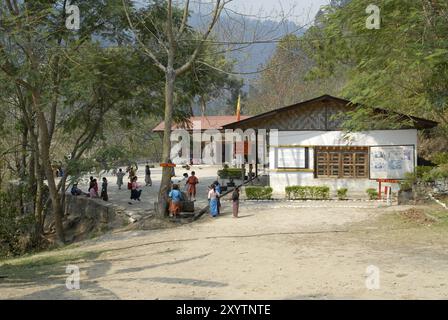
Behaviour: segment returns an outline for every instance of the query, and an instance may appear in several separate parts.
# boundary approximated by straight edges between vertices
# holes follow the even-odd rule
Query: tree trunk
[[[168,68],[166,73],[165,96],[165,117],[164,122],[165,126],[164,130],[164,134],[162,142],[162,162],[168,163],[170,159],[171,145],[171,132],[172,118],[174,99],[174,91],[175,73],[173,68]],[[162,172],[162,177],[158,198],[157,216],[161,217],[165,217],[167,213],[168,201],[167,193],[171,186],[171,167],[163,167]]]
[[[27,179],[27,167],[27,160],[26,162],[27,156],[28,134],[28,130],[24,124],[24,128],[22,134],[21,156],[20,171],[20,180],[23,187],[24,183]],[[21,215],[25,215],[26,192],[23,191],[25,190],[21,190],[20,195],[20,205]]]
[[[65,242],[64,232],[62,223],[63,215],[59,194],[56,185],[50,159],[50,139],[47,124],[44,113],[40,110],[39,101],[40,101],[38,92],[33,92],[33,102],[35,107],[39,129],[39,151],[41,158],[41,165],[47,179],[51,201],[52,210],[54,215],[55,221],[56,233],[59,240],[63,243]]]
[[[35,171],[36,180],[37,182],[35,188],[35,203],[34,212],[36,224],[36,232],[39,234],[43,234],[43,220],[42,216],[43,210],[43,180],[41,167],[39,163],[38,157],[35,156],[33,160],[35,161],[34,167]]]

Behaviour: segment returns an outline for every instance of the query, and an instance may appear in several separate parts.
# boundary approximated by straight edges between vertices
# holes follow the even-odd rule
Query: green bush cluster
[[[415,173],[416,177],[420,179],[425,178],[425,176],[429,174],[435,167],[431,166],[417,166],[415,170]]]
[[[448,152],[435,152],[431,157],[431,161],[436,164],[439,165],[448,164]]]
[[[372,188],[368,188],[367,190],[366,188],[366,192],[369,197],[370,200],[374,200],[378,199],[378,191],[376,189]]]
[[[298,199],[315,199],[313,200],[329,199],[330,195],[330,188],[327,186],[287,186],[285,190],[287,198],[291,200]]]
[[[241,179],[243,172],[241,168],[223,168],[222,170],[218,170],[217,175],[222,179]]]
[[[33,245],[34,231],[34,217],[30,214],[21,214],[19,202],[19,198],[22,191],[17,189],[17,193],[11,192],[0,192],[0,257],[14,256],[23,254],[29,250]]]
[[[448,164],[443,164],[437,167],[427,166],[417,166],[414,173],[406,173],[404,179],[405,180],[400,181],[400,191],[411,191],[413,186],[417,181],[428,182],[432,182],[436,180],[444,179],[448,178]]]
[[[443,164],[436,167],[435,167],[430,171],[425,174],[422,178],[422,180],[426,182],[430,182],[438,180],[443,180],[448,179],[448,164]]]
[[[346,188],[339,188],[337,191],[337,195],[339,200],[345,200],[347,199],[347,195],[348,189]]]
[[[246,195],[247,199],[252,200],[268,200],[272,198],[273,189],[270,187],[258,187],[252,186],[250,187],[246,187],[245,190]]]

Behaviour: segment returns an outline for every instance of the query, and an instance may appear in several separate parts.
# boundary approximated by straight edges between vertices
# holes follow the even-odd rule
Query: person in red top
[[[196,195],[196,184],[200,183],[199,182],[198,179],[195,175],[195,173],[194,171],[191,172],[191,176],[187,179],[186,184],[188,188],[187,191],[190,202],[191,201],[193,197],[193,201],[195,201]]]

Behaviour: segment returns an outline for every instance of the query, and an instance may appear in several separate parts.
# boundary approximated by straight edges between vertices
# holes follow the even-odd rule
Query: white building
[[[364,194],[367,188],[378,188],[378,179],[386,179],[399,180],[404,178],[406,172],[413,172],[417,162],[417,131],[436,127],[436,122],[406,115],[395,114],[398,123],[402,123],[398,129],[382,130],[348,133],[341,130],[342,115],[359,107],[346,100],[325,95],[314,99],[278,109],[223,126],[223,129],[266,129],[271,131],[268,141],[257,153],[266,155],[270,184],[276,194],[284,194],[286,186],[304,186],[327,185],[334,191],[342,187],[348,188],[349,195]],[[376,108],[374,113],[385,114],[385,110]],[[399,186],[392,182],[392,188],[396,190]],[[272,130],[278,130],[278,134],[272,134]]]

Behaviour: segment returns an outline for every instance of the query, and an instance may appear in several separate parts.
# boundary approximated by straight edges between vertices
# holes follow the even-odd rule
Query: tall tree
[[[165,78],[165,101],[164,120],[165,126],[163,140],[162,161],[166,163],[170,162],[171,141],[170,141],[175,101],[175,93],[176,81],[191,69],[203,51],[203,47],[217,23],[224,8],[231,0],[216,0],[212,10],[209,24],[203,32],[195,31],[188,26],[190,0],[185,0],[183,9],[175,7],[172,0],[162,1],[157,2],[165,4],[161,7],[156,6],[147,19],[135,21],[132,8],[123,0],[123,5],[131,28],[134,32],[135,39],[143,51],[161,71]],[[164,166],[162,174],[162,179],[158,197],[158,215],[166,216],[167,206],[167,191],[170,187],[171,177],[171,169]],[[153,36],[149,39],[143,39],[141,29],[149,31]],[[181,54],[187,48],[192,48],[191,53],[186,56]]]
[[[384,1],[377,1],[376,5],[380,8],[380,29],[369,29],[366,25],[367,18],[366,9],[371,2],[367,0],[352,0],[341,7],[329,8],[319,17],[321,24],[310,30],[307,43],[309,52],[317,64],[313,72],[315,76],[326,77],[333,74],[339,65],[344,64],[351,68],[349,80],[343,91],[343,95],[356,102],[372,106],[378,106],[410,115],[416,115],[441,121],[444,127],[448,126],[448,85],[448,41],[446,36],[448,32],[448,5],[447,1],[429,0],[412,1],[408,0]],[[354,114],[356,121],[349,122],[351,129],[362,129],[372,124],[371,111],[360,109],[358,113]],[[390,122],[394,122],[393,117]]]
[[[35,182],[30,182],[35,194],[35,212],[37,225],[42,225],[42,214],[45,204],[42,197],[45,179],[49,190],[51,207],[55,218],[56,233],[60,241],[64,242],[63,221],[63,198],[59,193],[64,191],[64,178],[58,185],[54,176],[53,163],[54,155],[52,150],[56,139],[71,124],[65,119],[71,117],[70,111],[79,116],[79,110],[68,108],[69,88],[76,87],[76,82],[70,82],[70,78],[77,74],[74,68],[85,68],[81,63],[74,63],[78,56],[86,57],[91,50],[98,52],[103,48],[90,46],[95,36],[108,37],[115,37],[118,30],[123,30],[120,25],[120,7],[121,1],[117,0],[110,1],[106,4],[88,1],[78,1],[77,3],[84,14],[79,32],[73,33],[66,29],[66,6],[69,2],[64,0],[46,1],[41,0],[29,1],[6,0],[1,2],[0,69],[14,87],[12,102],[20,112],[22,124],[26,129],[23,137],[24,145],[29,142],[31,155],[29,159],[29,175]],[[106,93],[104,82],[112,79],[106,77],[95,79],[96,85],[89,86],[91,95],[87,95],[91,100],[87,102],[80,99],[71,103],[76,107],[84,108],[92,121],[74,122],[78,128],[72,153],[75,161],[87,150],[96,136],[95,126],[107,110],[104,93]],[[102,69],[89,68],[94,72],[107,74],[106,60],[102,60],[103,64],[94,63]],[[115,85],[117,90],[121,86],[109,82],[110,87]],[[102,81],[102,86],[97,85],[98,81]],[[107,59],[107,54],[101,59]]]

